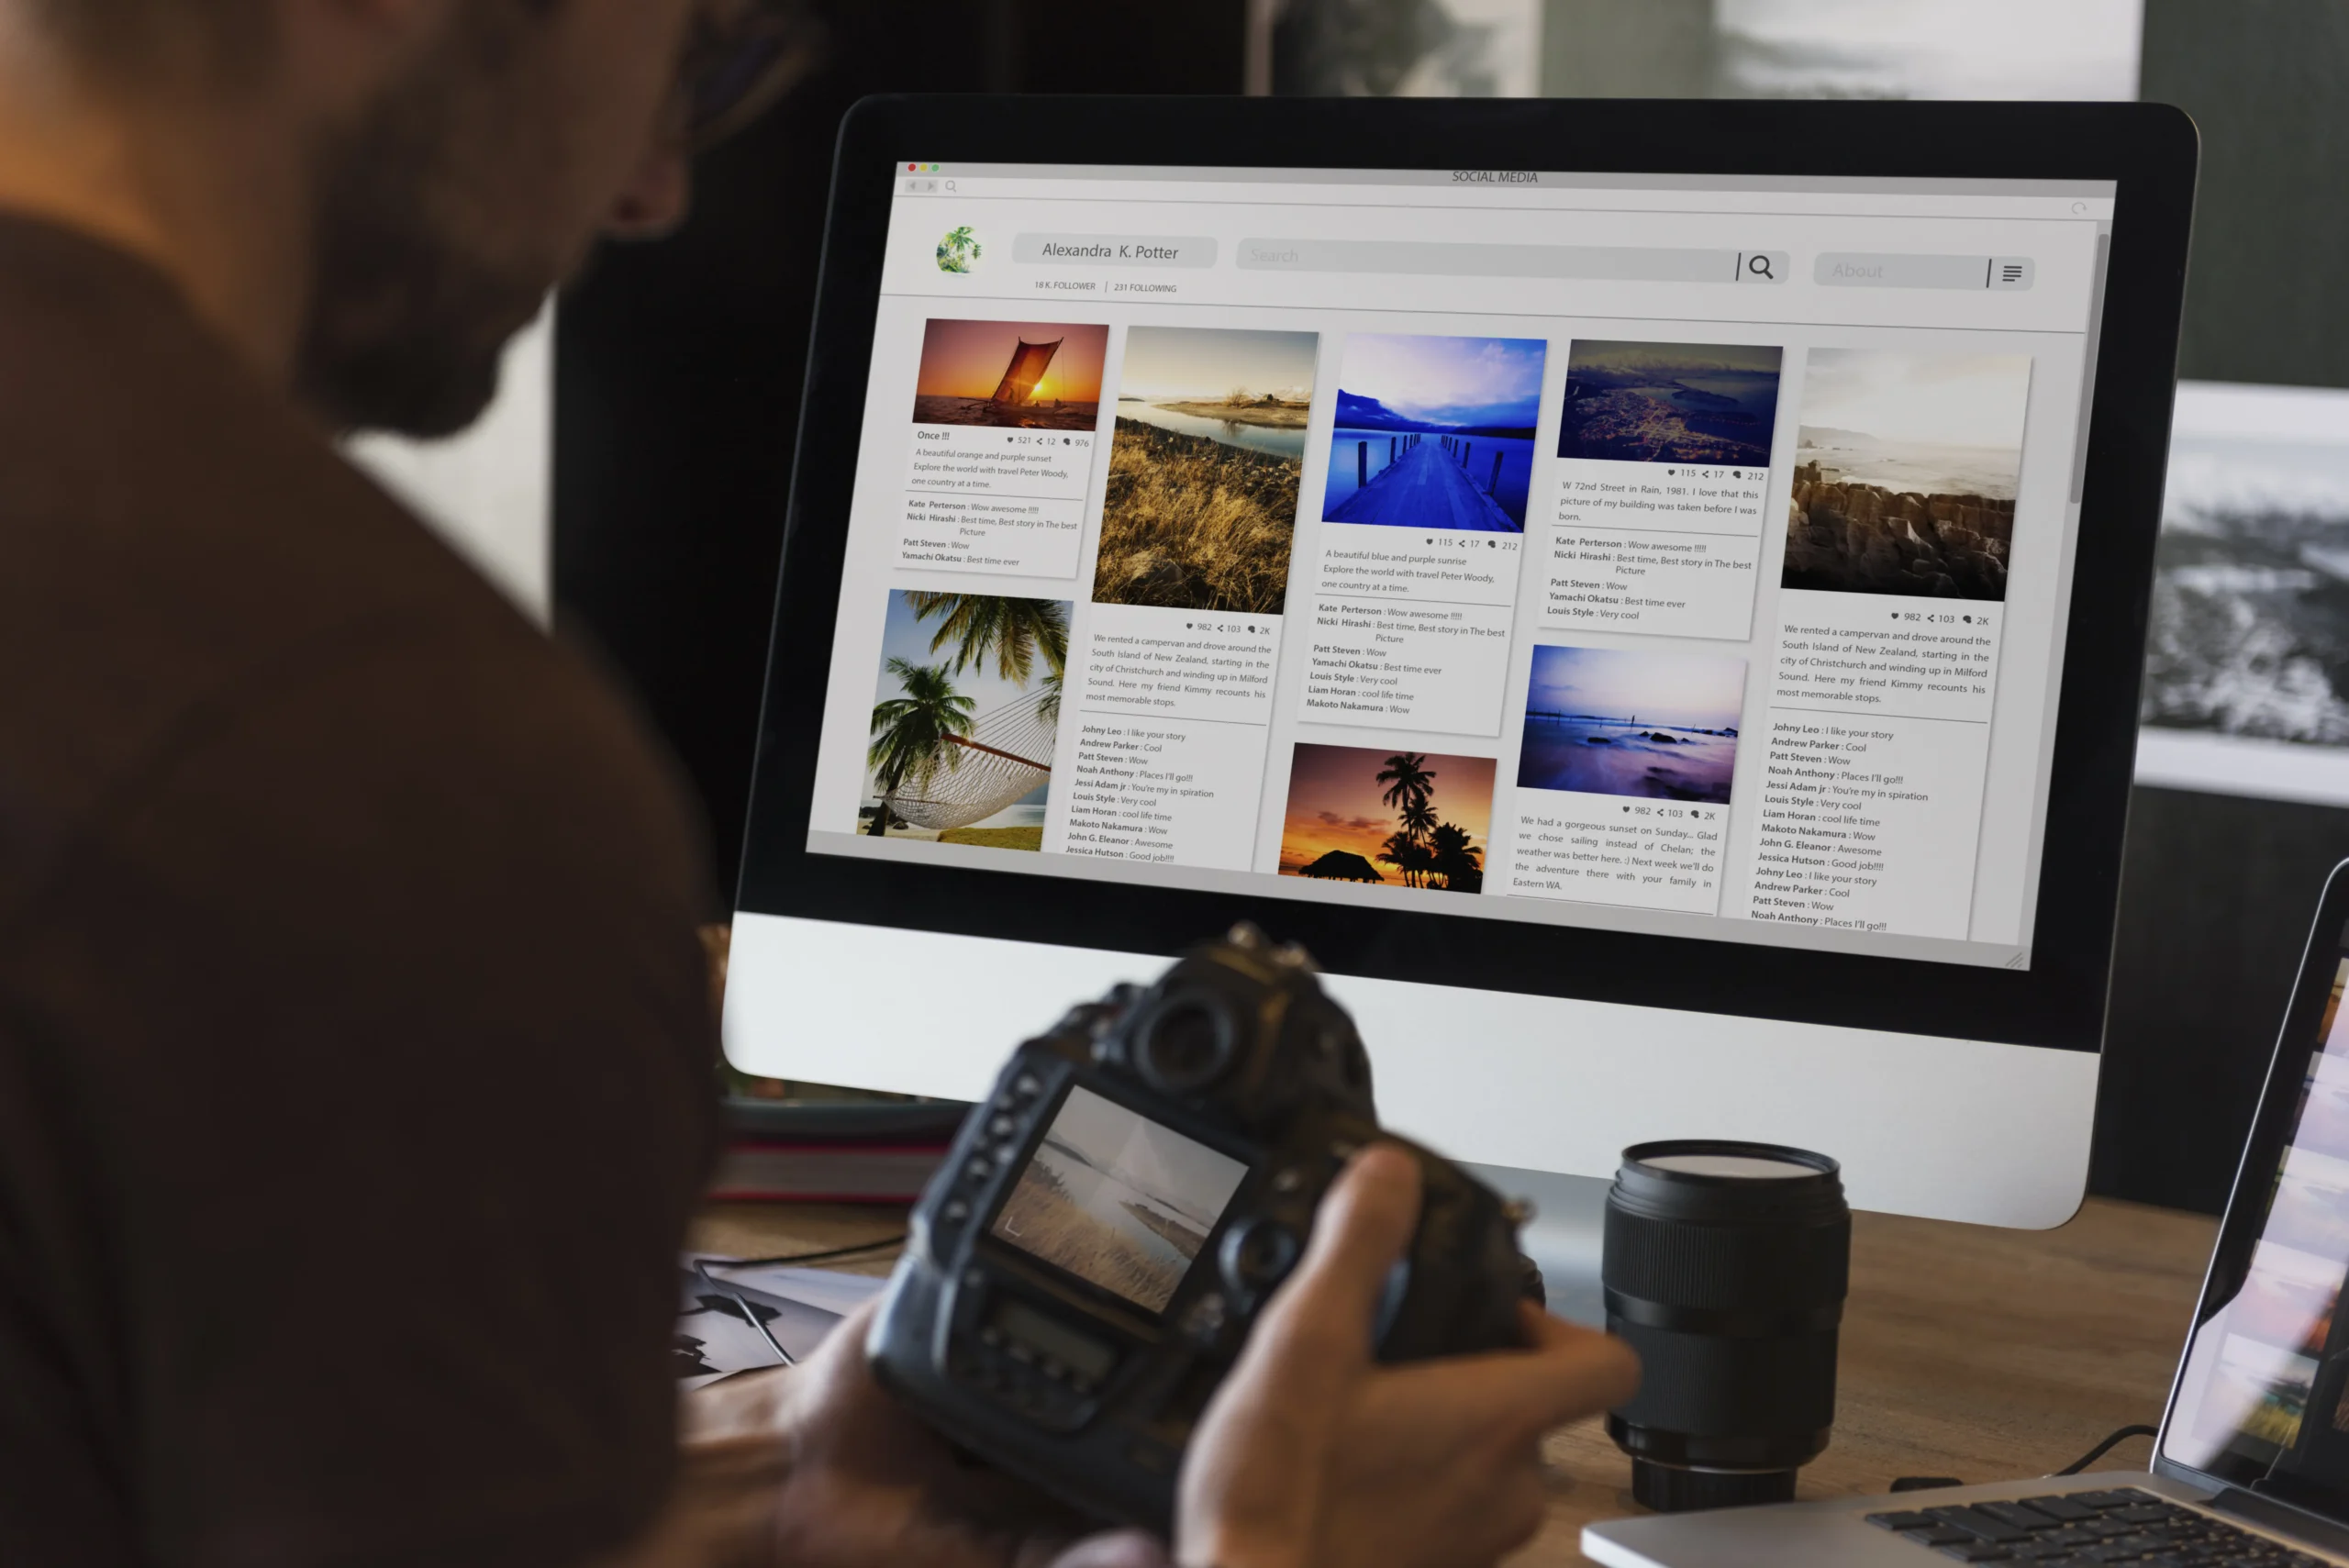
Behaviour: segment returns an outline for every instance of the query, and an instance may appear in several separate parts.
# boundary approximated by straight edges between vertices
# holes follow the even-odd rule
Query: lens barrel
[[[1849,1274],[1850,1217],[1836,1162],[1822,1155],[1773,1145],[1720,1140],[1676,1140],[1626,1149],[1606,1207],[1602,1276],[1608,1327],[1638,1351],[1643,1368],[1640,1393],[1608,1418],[1609,1433],[1633,1462],[1633,1495],[1645,1507],[1670,1511],[1787,1500],[1793,1496],[1797,1469],[1825,1449],[1832,1425],[1838,1332]]]

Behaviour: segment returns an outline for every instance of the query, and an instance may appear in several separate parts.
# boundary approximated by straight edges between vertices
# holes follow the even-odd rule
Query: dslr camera
[[[1168,1529],[1186,1444],[1268,1298],[1299,1260],[1319,1201],[1353,1151],[1379,1139],[1368,1059],[1349,1017],[1324,994],[1302,949],[1274,946],[1246,924],[1226,940],[1191,952],[1149,989],[1122,984],[1018,1048],[921,1198],[866,1349],[878,1381],[950,1440],[1101,1519]],[[1447,1159],[1390,1138],[1419,1158],[1425,1194],[1417,1230],[1378,1305],[1375,1354],[1390,1362],[1522,1345],[1519,1301],[1540,1294],[1539,1276],[1516,1247],[1521,1212]]]

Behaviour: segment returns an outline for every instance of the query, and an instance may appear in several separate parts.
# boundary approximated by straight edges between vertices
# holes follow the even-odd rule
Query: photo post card
[[[1317,569],[1303,716],[1318,722],[1497,738],[1548,345],[1538,339],[1358,333],[1345,339],[1315,546]]]
[[[1533,648],[1512,807],[1515,817],[1506,890],[1515,895],[1718,914],[1747,676],[1746,660],[1735,655],[1539,644]]]
[[[1236,870],[1246,868],[1268,741],[1273,683],[1280,657],[1320,339],[1316,332],[1136,326],[1126,336],[1091,595],[1065,850],[1077,855]]]
[[[1795,473],[1787,517],[1775,702],[1892,716],[1987,721],[1992,705],[2032,373],[2031,357],[1821,348],[1809,352]]]
[[[1816,347],[1807,356],[1794,480],[1790,490],[1769,713],[1760,736],[1765,753],[1747,917],[1839,929],[1964,939],[1972,913],[1975,863],[2032,371],[2031,356]]]
[[[1081,701],[1087,712],[1260,725],[1268,723],[1284,622],[1319,342],[1315,333],[1137,326],[1128,331],[1093,579]]]
[[[1776,346],[1575,340],[1569,347],[1544,568],[1543,623],[1557,627],[1742,640],[1750,635],[1771,477],[1783,350]]]
[[[912,409],[913,437],[897,560],[901,566],[1051,578],[1074,578],[1082,549],[1084,502],[1091,477],[1109,329],[1105,325],[932,318],[925,328]]]

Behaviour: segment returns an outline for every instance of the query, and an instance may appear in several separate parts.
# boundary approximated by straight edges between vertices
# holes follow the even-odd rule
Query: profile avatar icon
[[[969,273],[983,255],[983,247],[969,226],[963,226],[951,230],[940,239],[936,249],[936,261],[941,271],[952,273]]]

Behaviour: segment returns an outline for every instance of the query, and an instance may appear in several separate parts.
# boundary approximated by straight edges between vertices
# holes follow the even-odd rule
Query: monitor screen
[[[2028,970],[2080,507],[2084,435],[2115,187],[2102,182],[934,164],[898,164],[829,671],[806,835],[810,853],[1585,928]]]
[[[2246,1224],[2247,1258],[2214,1265],[2214,1276],[2237,1273],[2230,1292],[2215,1276],[2208,1294],[2224,1299],[2199,1326],[2189,1345],[2164,1437],[2164,1457],[2232,1483],[2341,1513],[2349,1502],[2349,1331],[2337,1311],[2349,1261],[2349,1030],[2340,1006],[2349,978],[2349,931],[2343,931],[2331,957],[2331,990],[2312,1035],[2287,1044],[2301,1089],[2277,1155],[2244,1169],[2235,1195],[2229,1230]]]
[[[1244,1164],[1079,1085],[1071,1089],[994,1219],[991,1234],[1054,1266],[1152,1312],[1162,1312],[1205,1246],[1248,1168]]]

